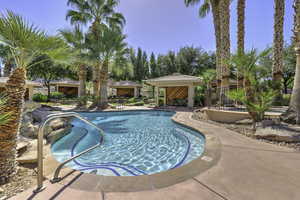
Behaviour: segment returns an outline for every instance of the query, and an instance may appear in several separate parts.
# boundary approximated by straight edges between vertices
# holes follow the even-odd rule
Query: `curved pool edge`
[[[150,175],[132,176],[103,176],[91,174],[85,174],[70,168],[65,167],[65,171],[75,171],[80,173],[80,176],[76,182],[70,186],[74,189],[89,191],[118,192],[133,192],[157,189],[167,187],[187,180],[193,178],[206,171],[218,163],[221,156],[221,144],[218,137],[213,133],[196,125],[197,121],[192,119],[192,112],[183,112],[171,110],[159,109],[155,109],[153,110],[133,110],[136,111],[170,111],[176,113],[171,117],[172,121],[176,123],[196,131],[200,134],[204,136],[206,140],[204,153],[200,157],[181,167],[158,173]],[[56,161],[51,154],[51,161],[58,165],[60,164]],[[67,180],[63,180],[60,184],[68,184]],[[108,113],[113,111],[104,111]]]

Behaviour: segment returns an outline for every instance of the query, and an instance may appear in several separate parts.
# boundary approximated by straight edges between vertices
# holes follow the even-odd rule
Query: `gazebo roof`
[[[62,79],[64,80],[53,81],[52,80],[51,85],[65,85],[72,86],[76,87],[79,86],[79,81],[76,81],[68,79]]]
[[[34,81],[26,80],[26,85],[29,86],[36,86],[37,87],[42,86],[42,84],[36,81]],[[0,84],[6,84],[9,78],[10,77],[0,77]]]
[[[118,87],[142,87],[142,85],[136,82],[130,81],[121,81],[117,82],[110,82],[109,85],[111,87],[117,88]]]
[[[174,74],[157,78],[153,79],[146,80],[146,82],[152,85],[166,84],[171,83],[169,84],[187,83],[194,84],[198,84],[202,83],[202,82],[201,78],[193,76],[187,75],[183,75],[179,73],[174,73]]]

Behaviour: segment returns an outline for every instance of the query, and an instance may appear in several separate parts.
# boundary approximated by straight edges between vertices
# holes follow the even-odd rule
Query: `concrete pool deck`
[[[174,185],[158,189],[154,185],[152,190],[141,191],[137,192],[113,192],[91,191],[91,186],[93,186],[93,179],[83,179],[83,174],[79,172],[72,173],[60,183],[54,185],[45,180],[46,189],[42,192],[35,195],[32,194],[32,189],[24,192],[12,198],[17,200],[32,199],[70,199],[74,200],[78,199],[125,200],[223,200],[296,200],[300,199],[300,152],[296,152],[291,149],[261,142],[245,137],[227,129],[203,122],[198,121],[191,119],[192,112],[178,111],[176,117],[178,121],[199,130],[204,133],[210,133],[216,135],[220,141],[221,156],[218,162],[207,170],[192,178]],[[133,184],[139,185],[141,183],[137,182]],[[80,186],[81,190],[75,189]]]

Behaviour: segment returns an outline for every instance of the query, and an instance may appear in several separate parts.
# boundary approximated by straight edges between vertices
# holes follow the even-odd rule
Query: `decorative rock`
[[[67,126],[61,129],[55,130],[48,134],[46,138],[48,143],[52,143],[58,140],[71,132],[72,126],[70,125]]]
[[[259,139],[263,139],[280,142],[300,142],[300,132],[295,132],[297,131],[291,132],[293,131],[287,131],[283,129],[276,129],[269,127],[267,128],[261,128],[257,129],[256,134],[255,132],[255,137]]]

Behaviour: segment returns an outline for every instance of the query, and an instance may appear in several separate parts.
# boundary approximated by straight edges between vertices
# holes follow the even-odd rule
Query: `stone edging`
[[[125,176],[121,177],[115,176],[102,176],[91,174],[83,174],[81,178],[85,180],[84,182],[90,182],[94,185],[87,190],[86,183],[81,184],[79,183],[71,186],[73,189],[93,191],[114,192],[133,192],[140,191],[157,189],[170,186],[187,180],[192,178],[204,172],[215,165],[219,160],[221,156],[221,144],[218,138],[214,134],[210,132],[193,125],[196,121],[191,119],[192,113],[189,113],[188,119],[181,119],[181,112],[177,112],[172,118],[173,121],[187,128],[194,130],[198,132],[204,136],[206,140],[205,149],[203,153],[200,157],[181,167],[159,173],[150,175],[134,176]],[[51,155],[51,162],[55,162]],[[169,110],[160,110],[163,111],[171,111]],[[139,110],[133,110],[136,111],[141,111]]]

